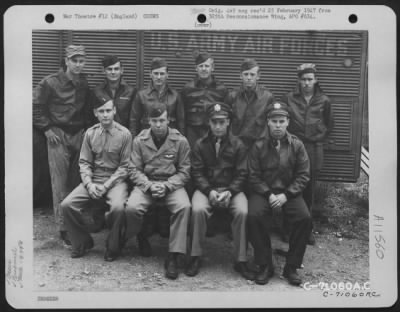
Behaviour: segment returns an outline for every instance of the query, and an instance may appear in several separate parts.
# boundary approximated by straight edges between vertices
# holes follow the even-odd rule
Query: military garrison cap
[[[110,101],[113,102],[113,100],[109,97],[105,96],[107,97],[102,96],[101,98],[96,98],[95,102],[94,100],[93,103],[93,109],[96,109],[102,106]]]
[[[205,62],[206,61],[210,58],[212,58],[211,54],[206,51],[199,51],[197,55],[195,57],[195,64],[198,65]]]
[[[220,118],[230,118],[232,112],[230,106],[224,103],[220,102],[215,102],[207,107],[207,115],[209,119]]]
[[[301,65],[297,67],[297,73],[298,77],[300,77],[304,74],[309,73],[315,73],[317,72],[315,64],[309,63],[304,63],[306,64],[301,64]]]
[[[255,59],[249,58],[245,58],[241,65],[241,72],[252,69],[253,68],[258,66],[258,65]]]
[[[102,61],[102,64],[104,68],[105,68],[112,65],[118,63],[116,62],[120,62],[120,60],[117,56],[113,55],[107,55],[106,57],[105,55]]]
[[[287,105],[287,104],[280,102],[275,102],[267,107],[267,117],[270,118],[271,118],[275,116],[284,116],[289,118],[290,116],[289,109]]]
[[[152,118],[156,118],[162,115],[167,109],[166,105],[162,103],[156,103],[150,107],[149,112],[149,117]]]
[[[68,58],[70,58],[77,55],[86,56],[85,50],[84,46],[80,45],[70,45],[65,48],[66,56]]]
[[[168,67],[167,63],[165,59],[158,57],[156,57],[152,59],[150,70],[152,71],[159,68],[164,67]]]

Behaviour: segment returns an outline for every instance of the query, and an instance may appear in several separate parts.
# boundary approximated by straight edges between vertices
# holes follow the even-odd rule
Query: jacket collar
[[[201,79],[199,79],[197,75],[194,79],[194,86],[200,88],[198,87],[203,87],[205,86],[213,88],[216,88],[218,82],[214,75],[211,75],[211,79],[209,83],[208,84],[204,83]]]
[[[262,97],[263,93],[263,89],[257,82],[256,88],[251,92],[254,92],[256,95],[257,99],[260,99]],[[242,84],[239,89],[240,94],[244,97],[245,95],[246,90],[244,88]]]
[[[288,142],[289,145],[293,144],[294,139],[292,134],[287,131],[286,130],[286,135],[283,140]],[[272,136],[269,136],[269,141],[271,145],[272,143],[272,141],[275,140]]]
[[[314,90],[314,95],[312,96],[319,96],[323,93],[322,89],[319,84],[318,81],[315,85]],[[301,91],[300,84],[297,84],[296,88],[294,90],[293,94],[297,96],[303,96]]]
[[[112,136],[114,136],[116,132],[117,128],[116,130],[117,125],[116,127],[116,123],[114,120],[112,126],[108,129],[103,128],[103,127],[100,122],[100,124],[101,134],[107,133],[106,132]]]
[[[82,80],[83,76],[81,75],[79,75],[79,77],[78,81],[76,81],[70,78],[62,68],[60,68],[58,72],[59,79],[60,79],[63,84],[66,84],[70,82],[75,86]]]
[[[145,90],[147,91],[145,92],[149,95],[153,92],[159,93],[158,92],[155,88],[152,81],[150,81]],[[165,86],[164,93],[162,94],[166,94],[167,92],[171,93],[171,90],[167,82]]]
[[[156,149],[156,148],[153,141],[151,133],[151,128],[150,128],[143,130],[140,136],[142,141],[144,141],[144,144],[151,148]],[[164,145],[165,145],[171,141],[175,141],[179,140],[180,136],[179,132],[176,130],[172,128],[168,128],[168,134],[164,143]]]
[[[107,79],[106,79],[101,83],[100,88],[107,92],[110,96],[111,92],[110,87],[109,88],[109,83]],[[124,80],[121,76],[119,85],[117,91],[118,92],[120,90],[125,90],[125,89],[127,86],[128,85],[125,80]]]

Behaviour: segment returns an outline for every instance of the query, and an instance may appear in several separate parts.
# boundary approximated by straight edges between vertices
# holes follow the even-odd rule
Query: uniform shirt
[[[112,128],[108,129],[103,128],[99,123],[88,129],[85,134],[81,150],[79,162],[81,177],[83,183],[86,188],[90,182],[99,183],[103,183],[107,190],[111,188],[116,184],[126,179],[128,175],[128,171],[131,148],[131,143],[132,139],[129,130],[124,127],[117,122],[113,122]]]
[[[151,107],[157,105],[158,103],[162,103],[166,105],[168,113],[169,127],[174,128],[184,134],[184,109],[182,100],[178,92],[166,85],[162,95],[153,87],[152,81],[148,86],[148,87],[138,92],[134,99],[130,116],[130,129],[133,137],[137,135],[141,130],[149,128],[149,120],[148,113]]]
[[[310,165],[308,156],[304,146],[300,139],[293,135],[287,133],[286,137],[281,140],[280,148],[279,152],[275,147],[273,141],[270,137],[261,139],[256,141],[250,151],[248,158],[249,179],[251,190],[262,195],[269,197],[270,194],[276,192],[283,192],[289,198],[295,197],[301,194],[310,179]]]
[[[334,124],[330,100],[322,91],[318,84],[316,84],[314,94],[308,104],[300,91],[299,85],[294,91],[283,96],[282,101],[286,103],[291,110],[291,117],[288,129],[289,131],[299,137],[303,142],[321,142],[328,136],[332,129]]]
[[[89,98],[89,92],[88,82],[82,74],[77,81],[71,80],[61,68],[57,73],[49,75],[39,82],[33,93],[33,125],[40,130],[45,131],[53,126],[58,127],[69,133],[75,133],[84,128],[90,125],[93,113],[88,104]]]
[[[208,134],[197,141],[192,152],[192,176],[195,187],[208,196],[211,190],[222,187],[225,187],[234,195],[242,191],[244,182],[247,177],[247,167],[246,150],[242,142],[235,136],[229,134],[222,139],[218,157],[216,157],[215,145],[216,141],[210,131]]]
[[[154,143],[151,134],[151,129],[145,129],[134,138],[132,149],[130,167],[130,178],[136,186],[144,192],[149,189],[153,181],[165,181],[167,189],[171,192],[183,187],[188,181],[190,177],[190,148],[187,139],[175,129],[168,128],[168,134],[163,145],[158,150]]]
[[[106,80],[99,85],[94,89],[95,100],[96,98],[100,100],[103,98],[109,99],[113,99],[114,105],[116,108],[116,113],[114,117],[114,120],[119,123],[123,126],[129,129],[130,119],[130,114],[133,101],[135,94],[135,88],[127,83],[124,79],[121,79],[118,89],[116,91],[113,97],[109,84]]]
[[[274,102],[274,95],[264,87],[257,85],[255,90],[249,93],[242,86],[230,92],[225,102],[232,107],[232,122],[231,124],[232,134],[239,137],[248,149],[249,149],[256,140],[262,136],[266,136],[268,134],[267,121],[267,113],[266,115],[267,106]]]
[[[216,102],[223,102],[228,93],[228,90],[222,82],[218,81],[213,75],[210,81],[207,85],[197,77],[185,85],[181,92],[183,103],[184,101],[186,124],[186,126],[199,126],[208,127],[207,109],[210,104]]]

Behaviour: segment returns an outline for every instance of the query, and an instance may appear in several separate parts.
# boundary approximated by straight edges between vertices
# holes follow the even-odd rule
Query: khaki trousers
[[[196,190],[192,199],[192,212],[190,228],[191,238],[191,256],[201,256],[203,253],[202,246],[204,243],[206,237],[207,225],[207,221],[212,215],[215,208],[210,205],[208,197],[198,190]],[[231,224],[234,248],[234,260],[241,262],[247,261],[246,221],[248,210],[248,204],[247,199],[243,192],[240,192],[233,197],[227,210],[234,216]]]
[[[170,212],[171,214],[170,221],[169,252],[180,253],[186,254],[187,242],[187,230],[191,207],[189,198],[184,188],[180,188],[166,195],[163,199],[157,199],[157,201],[161,201]],[[126,206],[126,214],[127,230],[126,235],[127,239],[136,235],[140,232],[145,214],[149,208],[155,201],[149,193],[145,193],[135,186],[129,197]]]
[[[69,134],[61,129],[54,127],[50,129],[60,138],[61,142],[57,144],[51,144],[47,141],[49,167],[51,182],[54,214],[55,216],[55,221],[60,231],[65,230],[62,211],[60,204],[76,185],[71,185],[71,174],[76,175],[79,171],[77,159],[78,159],[83,138],[84,130],[80,130],[75,134]]]

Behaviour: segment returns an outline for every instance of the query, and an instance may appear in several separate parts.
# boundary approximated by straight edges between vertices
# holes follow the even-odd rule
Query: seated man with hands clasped
[[[247,260],[246,249],[246,236],[247,200],[243,192],[243,185],[247,175],[246,149],[240,139],[232,135],[229,130],[231,110],[227,104],[215,102],[207,108],[207,113],[209,120],[209,132],[197,141],[192,152],[192,176],[195,190],[192,200],[191,235],[191,257],[186,272],[187,276],[194,276],[198,274],[200,266],[200,257],[203,253],[202,246],[206,236],[207,221],[216,209],[226,209],[234,216],[231,224],[233,236],[235,264],[233,268],[246,279],[254,280],[254,273],[249,271],[246,264]]]
[[[162,103],[156,103],[149,111],[149,120],[150,128],[143,130],[134,138],[131,157],[130,178],[135,186],[129,197],[126,205],[127,227],[126,238],[132,237],[140,233],[144,215],[155,201],[162,201],[165,209],[171,211],[170,222],[169,253],[165,265],[167,278],[174,279],[178,278],[177,258],[178,254],[186,254],[187,232],[191,204],[184,187],[190,177],[190,147],[186,138],[177,130],[169,127],[168,112],[166,105]],[[151,248],[146,238],[142,237],[139,243]]]

